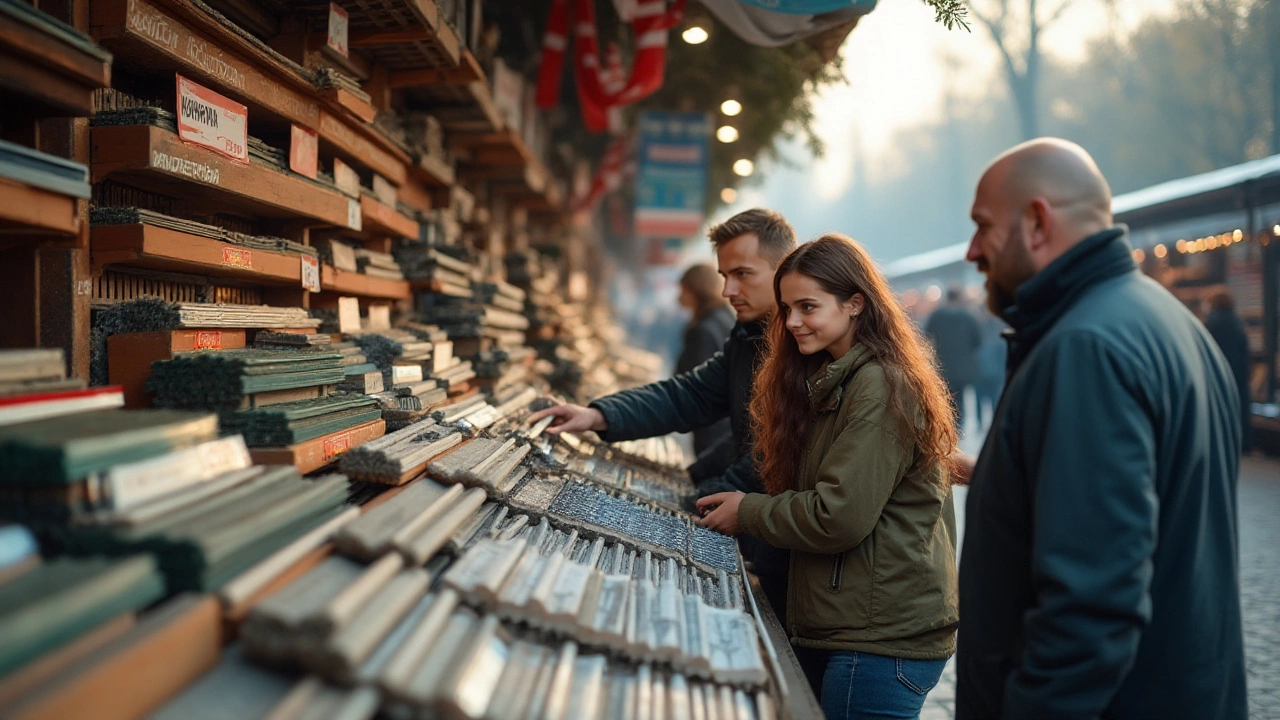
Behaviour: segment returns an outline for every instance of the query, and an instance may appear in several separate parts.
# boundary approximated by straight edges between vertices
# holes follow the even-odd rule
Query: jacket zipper
[[[829,589],[833,591],[839,590],[842,577],[843,568],[845,557],[844,553],[837,555],[833,563],[830,579]]]

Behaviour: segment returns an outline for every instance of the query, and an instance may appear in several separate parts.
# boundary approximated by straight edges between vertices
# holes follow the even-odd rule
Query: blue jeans
[[[833,651],[829,655],[822,681],[820,702],[827,720],[917,719],[927,694],[937,684],[947,660],[916,660],[897,658],[861,652]]]

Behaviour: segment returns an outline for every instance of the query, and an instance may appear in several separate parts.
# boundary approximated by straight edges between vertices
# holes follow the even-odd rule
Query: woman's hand
[[[739,492],[725,492],[714,494],[697,500],[697,507],[699,512],[703,517],[699,520],[699,524],[704,527],[728,535],[738,535],[741,529],[738,520],[738,508],[745,493]]]

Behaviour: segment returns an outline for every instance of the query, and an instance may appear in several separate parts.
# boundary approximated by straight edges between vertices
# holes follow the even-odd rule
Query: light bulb
[[[736,100],[731,99],[723,102],[720,107],[722,113],[727,116],[736,116],[742,112],[742,104]]]
[[[693,26],[683,31],[682,38],[687,44],[696,45],[706,42],[709,38],[709,34],[704,28],[697,26]]]
[[[754,164],[751,160],[743,158],[736,161],[733,165],[733,169],[734,173],[742,177],[749,177],[754,171]]]
[[[737,129],[729,125],[724,125],[717,129],[716,134],[716,138],[723,143],[732,143],[739,139],[739,134]]]
[[[733,203],[737,197],[737,193],[735,189],[726,187],[720,191],[720,197],[723,202],[727,204]]]

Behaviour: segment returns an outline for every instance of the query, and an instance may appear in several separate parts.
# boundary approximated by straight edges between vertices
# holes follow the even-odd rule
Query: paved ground
[[[1250,705],[1250,720],[1277,720],[1280,716],[1280,458],[1247,457],[1243,460],[1239,494],[1241,533],[1241,578]],[[955,680],[953,664],[949,662],[942,679],[928,697],[920,720],[952,720],[954,713],[954,692]],[[963,487],[956,497],[960,532],[963,538]]]

